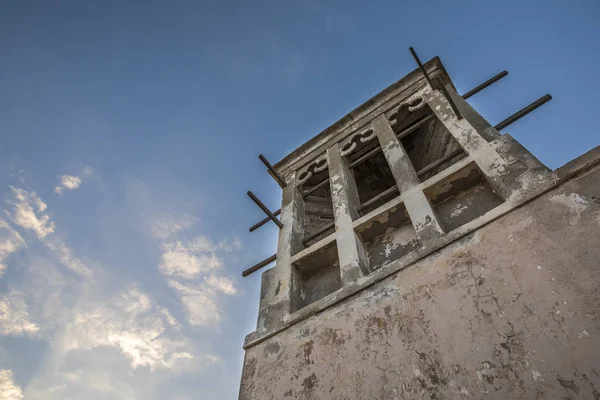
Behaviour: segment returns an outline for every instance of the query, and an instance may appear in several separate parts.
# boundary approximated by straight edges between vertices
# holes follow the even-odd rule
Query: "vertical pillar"
[[[506,198],[506,184],[502,182],[502,177],[507,175],[509,172],[507,163],[476,130],[466,118],[458,120],[453,112],[449,103],[437,89],[424,94],[424,96],[431,109],[469,156],[473,159],[494,189]]]
[[[374,129],[399,191],[403,196],[404,204],[417,234],[423,243],[439,238],[444,232],[431,205],[419,185],[420,183],[416,172],[405,150],[393,131],[386,117],[382,114],[373,121],[373,127]]]
[[[296,181],[295,171],[288,180],[283,190],[280,219],[283,226],[279,231],[276,266],[262,274],[261,296],[257,330],[268,331],[270,327],[275,326],[285,319],[292,309],[296,309],[296,302],[300,301],[302,287],[300,277],[291,262],[292,255],[303,248],[302,240],[304,225],[304,201]]]
[[[335,230],[342,283],[346,285],[351,285],[361,277],[369,273],[368,257],[364,244],[354,231],[352,222],[359,217],[358,210],[360,203],[355,180],[346,160],[341,155],[339,144],[336,144],[329,148],[327,152],[333,209],[335,222]]]

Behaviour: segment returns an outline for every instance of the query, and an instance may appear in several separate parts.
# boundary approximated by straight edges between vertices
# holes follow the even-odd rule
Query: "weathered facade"
[[[418,70],[389,87],[279,162],[274,168],[285,180],[276,266],[263,273],[257,329],[246,337],[240,399],[456,399],[463,398],[600,399],[600,147],[552,172],[509,135],[502,135],[459,96],[437,57],[424,65],[432,79],[431,85]],[[460,113],[455,113],[446,95],[450,95]]]

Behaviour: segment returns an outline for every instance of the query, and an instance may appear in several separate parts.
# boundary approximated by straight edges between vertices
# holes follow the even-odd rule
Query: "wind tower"
[[[254,230],[271,221],[279,226],[277,254],[243,272],[244,277],[274,262],[275,266],[263,272],[257,327],[244,341],[245,357],[239,399],[381,399],[538,398],[600,398],[600,297],[600,245],[600,151],[599,147],[553,172],[502,129],[552,98],[547,95],[493,127],[465,101],[509,73],[502,72],[464,95],[458,94],[439,57],[422,64],[410,48],[419,68],[373,97],[274,165],[259,156],[283,191],[281,209],[272,213],[251,191],[247,193],[268,216],[249,229]]]

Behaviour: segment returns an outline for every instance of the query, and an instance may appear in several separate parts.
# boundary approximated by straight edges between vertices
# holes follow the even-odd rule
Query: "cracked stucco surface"
[[[600,169],[569,182],[350,298],[285,330],[246,350],[240,399],[511,399],[600,399],[600,245]]]

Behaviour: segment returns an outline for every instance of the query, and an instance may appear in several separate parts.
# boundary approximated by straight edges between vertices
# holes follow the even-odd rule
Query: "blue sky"
[[[506,129],[551,168],[556,168],[600,143],[596,119],[600,86],[596,74],[600,60],[600,4],[594,0],[572,1],[426,1],[410,2],[260,1],[256,2],[150,1],[4,1],[0,6],[0,320],[0,397],[10,399],[235,399],[241,374],[243,337],[255,327],[260,273],[242,280],[240,271],[275,252],[276,228],[269,225],[250,235],[246,228],[264,216],[244,194],[250,188],[275,210],[281,193],[256,157],[263,152],[273,163],[415,67],[407,47],[414,46],[423,60],[440,56],[461,94],[506,68],[509,76],[468,101],[494,124],[544,94],[551,93],[555,100]]]

